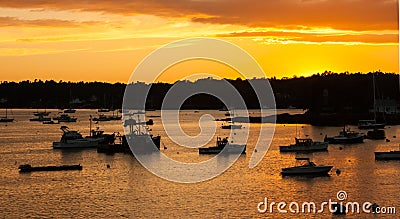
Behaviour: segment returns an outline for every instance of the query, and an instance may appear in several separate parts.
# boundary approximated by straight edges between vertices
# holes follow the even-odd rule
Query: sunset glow
[[[237,0],[233,1],[221,0],[131,1],[127,0],[105,1],[50,1],[46,0],[18,1],[0,1],[0,63],[2,71],[1,81],[15,81],[39,79],[46,80],[127,82],[131,73],[144,57],[159,47],[173,41],[191,37],[214,37],[234,43],[249,52],[261,65],[268,77],[279,77],[306,76],[327,70],[335,72],[366,72],[379,70],[398,73],[399,64],[398,35],[398,0],[291,0],[269,1],[259,0],[253,1]],[[168,72],[168,76],[161,77],[162,81],[172,82],[183,77],[187,69],[188,73],[209,71],[215,73],[215,65],[207,66],[194,63],[170,69],[179,69],[179,73]],[[228,71],[219,74],[229,78],[236,78],[237,75]]]

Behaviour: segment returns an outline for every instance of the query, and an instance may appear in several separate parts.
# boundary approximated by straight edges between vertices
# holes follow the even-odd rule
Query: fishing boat
[[[9,118],[8,115],[8,110],[6,107],[5,112],[5,116],[3,117],[0,116],[0,122],[13,122],[14,120],[14,118]]]
[[[205,148],[199,148],[199,154],[217,154],[223,151],[226,153],[237,154],[246,154],[246,145],[238,144],[234,144],[229,142],[227,137],[222,139],[219,137],[217,137],[216,146]]]
[[[20,173],[24,173],[38,171],[56,171],[75,170],[82,170],[82,166],[80,164],[76,165],[70,165],[52,166],[39,166],[35,167],[30,165],[31,164],[23,164],[25,165],[20,165],[18,168]]]
[[[341,132],[340,132],[338,136],[329,137],[325,136],[324,140],[325,142],[329,142],[331,144],[344,144],[359,143],[363,143],[364,139],[364,134],[352,131],[350,129],[346,129],[345,126]]]
[[[327,175],[332,168],[334,166],[319,166],[312,162],[311,162],[309,158],[296,158],[296,161],[301,162],[305,162],[304,164],[295,166],[294,167],[282,168],[281,174],[285,176],[292,175]]]
[[[53,142],[53,148],[56,149],[80,148],[95,148],[100,144],[106,144],[112,142],[115,138],[114,139],[114,134],[104,134],[104,131],[100,130],[90,130],[90,136],[83,137],[82,134],[77,131],[73,130],[71,130],[66,126],[61,126],[60,130],[64,131],[60,141],[58,142]]]
[[[366,139],[378,140],[382,140],[386,138],[385,131],[382,129],[376,129],[368,131],[366,135],[365,136]]]
[[[386,152],[374,152],[375,156],[375,159],[378,160],[400,160],[400,147],[399,145],[399,150],[394,150]]]
[[[130,148],[133,148],[135,153],[140,153],[142,154],[158,152],[160,151],[161,135],[154,136],[151,134],[149,129],[145,122],[141,122],[141,118],[142,113],[135,113],[133,114],[129,114],[130,117],[124,121],[124,127],[129,127],[129,129],[125,131],[127,133],[123,139],[123,144],[130,146]],[[137,120],[131,118],[136,114],[137,116]]]
[[[323,151],[327,151],[328,146],[328,142],[315,142],[310,138],[298,139],[300,138],[295,138],[295,144],[291,144],[288,146],[280,146],[280,152],[306,152]]]

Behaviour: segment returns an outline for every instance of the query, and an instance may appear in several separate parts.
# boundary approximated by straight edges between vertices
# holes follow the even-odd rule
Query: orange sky
[[[269,77],[276,77],[308,75],[329,70],[336,72],[366,72],[378,70],[398,73],[399,64],[398,35],[398,0],[202,0],[166,0],[62,1],[38,0],[20,1],[0,0],[0,58],[1,74],[0,81],[15,81],[39,79],[46,80],[127,82],[131,73],[139,62],[154,49],[173,41],[193,37],[216,37],[236,44],[251,54],[259,63]],[[182,63],[168,70],[159,80],[171,82],[183,78],[185,74],[204,73],[214,73],[226,77],[236,78],[237,74],[227,67],[193,61],[193,63]]]

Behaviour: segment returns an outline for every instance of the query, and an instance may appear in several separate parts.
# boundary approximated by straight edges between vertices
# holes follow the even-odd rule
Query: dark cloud
[[[98,23],[99,22],[79,22],[67,20],[49,19],[29,20],[23,20],[13,17],[0,17],[0,27],[14,27],[16,26],[33,27],[77,27],[85,25],[94,25]]]
[[[112,1],[96,0],[78,1],[66,0],[62,1],[44,0],[14,1],[4,0],[0,0],[0,7],[29,8],[50,8],[59,10],[74,9],[86,11],[95,11],[125,15],[142,14],[150,14],[159,16],[174,17],[189,17],[195,22],[225,24],[235,24],[256,27],[285,26],[314,26],[329,27],[337,29],[350,30],[381,30],[386,29],[393,30],[397,30],[398,26],[398,0],[251,0],[160,0],[116,0]]]

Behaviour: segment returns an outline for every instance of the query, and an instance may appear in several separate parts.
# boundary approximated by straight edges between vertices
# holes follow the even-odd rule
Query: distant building
[[[376,100],[376,107],[375,105],[376,111],[377,113],[396,114],[400,113],[400,102],[394,99],[386,98],[387,99],[382,99]],[[370,112],[374,112],[374,109],[372,108],[371,107]]]

